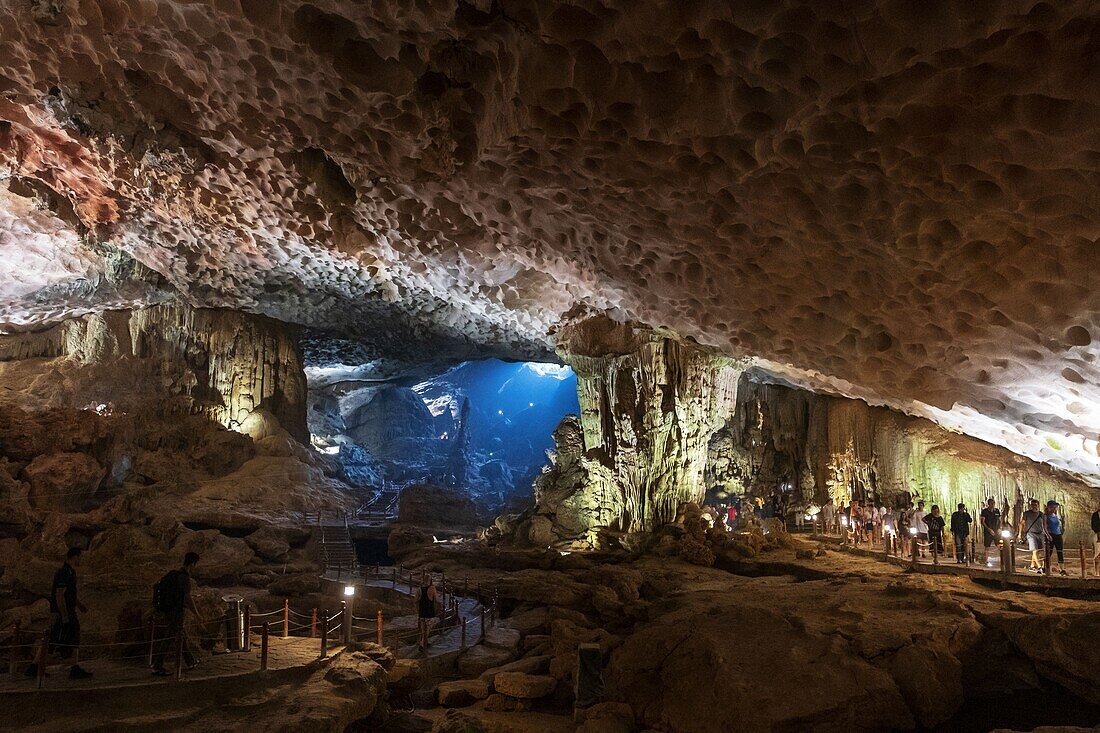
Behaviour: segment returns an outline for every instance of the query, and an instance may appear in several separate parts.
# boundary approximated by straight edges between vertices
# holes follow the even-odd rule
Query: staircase
[[[329,519],[323,515],[318,515],[318,525],[324,571],[335,570],[348,571],[352,574],[358,576],[359,566],[354,546],[351,540],[346,513]]]

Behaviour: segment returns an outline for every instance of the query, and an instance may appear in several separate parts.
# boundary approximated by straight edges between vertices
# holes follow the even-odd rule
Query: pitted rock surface
[[[1100,324],[1092,275],[1100,221],[1094,201],[1100,157],[1097,9],[1090,1],[978,3],[969,0],[631,3],[433,0],[419,3],[248,0],[210,5],[148,0],[104,0],[92,3],[6,3],[0,20],[0,329],[26,329],[75,315],[183,297],[194,305],[233,307],[334,330],[367,344],[366,354],[394,358],[547,357],[549,328],[576,303],[696,338],[799,384],[888,404],[1100,481],[1100,382],[1093,343]]]

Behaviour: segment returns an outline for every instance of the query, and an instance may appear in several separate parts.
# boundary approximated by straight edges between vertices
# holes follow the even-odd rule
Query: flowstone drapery
[[[306,384],[296,327],[254,314],[216,309],[196,309],[178,303],[130,311],[112,311],[69,319],[45,331],[0,337],[0,362],[8,362],[3,378],[16,390],[24,380],[34,392],[49,391],[33,396],[53,407],[84,407],[92,402],[128,410],[149,410],[159,413],[203,413],[224,427],[243,432],[270,430],[271,416],[296,439],[306,441]],[[59,359],[50,371],[56,380],[33,380],[35,362],[18,363],[44,359]]]
[[[552,537],[545,531],[552,524],[555,538],[594,540],[601,529],[629,532],[650,531],[674,519],[680,502],[701,500],[705,493],[703,478],[708,442],[712,434],[733,409],[740,366],[736,361],[669,334],[596,316],[562,326],[556,334],[559,356],[576,371],[581,412],[579,440],[565,438],[576,430],[564,422],[557,435],[560,453],[552,470],[538,481],[538,518],[533,519],[537,543]]]

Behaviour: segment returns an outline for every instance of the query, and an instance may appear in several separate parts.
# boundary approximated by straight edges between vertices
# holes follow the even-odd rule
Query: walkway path
[[[449,609],[453,608],[453,625],[445,626],[437,620],[431,633],[427,650],[418,649],[418,620],[416,615],[402,616],[383,620],[383,643],[400,658],[429,658],[445,656],[461,651],[465,647],[474,646],[479,642],[482,624],[481,617],[485,613],[485,626],[487,630],[493,623],[492,609],[485,606],[476,598],[452,594],[452,588],[448,584],[445,599]],[[373,568],[374,575],[353,581],[356,587],[390,589],[409,597],[415,598],[419,588],[411,582],[412,576],[404,571],[398,571],[400,579],[395,582],[392,575],[394,568]],[[356,618],[356,631],[359,638],[371,638],[371,620]],[[335,583],[352,582],[347,579],[347,574],[328,574],[325,579]],[[462,620],[466,620],[466,632],[464,638],[462,630]]]
[[[1100,576],[1093,573],[1091,549],[1087,552],[1083,570],[1078,548],[1066,548],[1065,553],[1067,576],[1061,576],[1056,572],[1050,576],[1029,572],[1027,568],[1032,553],[1018,547],[1014,551],[1015,567],[1006,577],[1010,585],[1037,588],[1056,588],[1100,591]],[[992,547],[988,558],[978,542],[975,561],[969,564],[956,562],[951,547],[947,548],[948,554],[934,559],[927,551],[925,557],[917,559],[915,567],[919,572],[967,575],[976,579],[994,582],[1007,580],[1002,570],[999,547]],[[854,545],[840,535],[815,533],[801,536],[830,544],[847,546],[851,551],[872,556],[905,567],[914,567],[909,542],[905,543],[900,555],[887,554],[881,541],[873,545],[865,543]]]
[[[173,677],[154,677],[149,667],[147,655],[121,659],[107,657],[84,660],[80,664],[94,675],[90,680],[69,680],[68,667],[56,664],[49,667],[49,676],[44,679],[42,690],[102,689],[144,685],[167,685],[180,683]],[[251,651],[215,654],[200,652],[198,656],[200,663],[194,670],[182,672],[182,681],[192,681],[249,674],[260,670],[260,651],[258,640]],[[268,670],[281,670],[309,664],[319,658],[320,639],[293,637],[286,639],[271,637],[269,641]],[[0,694],[37,691],[37,680],[20,674],[14,677],[6,673],[0,676]],[[343,650],[343,645],[330,646],[329,655],[334,656]]]

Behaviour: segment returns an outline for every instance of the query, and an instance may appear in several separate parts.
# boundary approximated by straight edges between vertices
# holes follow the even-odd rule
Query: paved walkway
[[[406,615],[383,620],[383,641],[400,658],[440,657],[461,651],[463,642],[461,622],[449,628],[441,628],[437,622],[431,633],[427,650],[419,650],[417,637],[418,619],[416,615]],[[483,611],[483,605],[476,599],[455,595],[459,619],[467,619],[466,646],[473,646],[479,641],[481,625],[480,615]],[[394,583],[384,576],[355,582],[355,586],[393,590],[409,597],[415,597],[418,590],[417,586],[404,582]],[[366,638],[359,625],[359,638]],[[336,577],[326,577],[336,583]],[[487,617],[486,628],[491,623]],[[451,602],[448,594],[447,603]]]
[[[1080,589],[1100,591],[1100,575],[1093,573],[1091,549],[1086,554],[1086,560],[1083,574],[1080,559],[1078,548],[1067,548],[1065,554],[1066,577],[1056,572],[1049,576],[1027,571],[1031,555],[1026,549],[1015,547],[1015,569],[1008,574],[1008,581],[1014,585],[1041,587]],[[918,558],[916,566],[919,571],[931,573],[961,574],[990,581],[1003,581],[1005,576],[1002,570],[999,548],[993,546],[987,559],[979,542],[977,548],[975,561],[970,564],[957,564],[949,544],[947,548],[948,554],[934,560],[926,548],[926,557]],[[883,543],[873,544],[848,545],[850,550],[908,567],[913,567],[910,544],[906,542],[900,555],[886,555]],[[802,534],[799,536],[836,545],[844,545],[844,538],[838,534]]]
[[[179,684],[174,676],[164,677],[153,677],[145,655],[138,658],[116,659],[107,657],[90,659],[81,662],[81,666],[94,674],[93,678],[85,680],[69,680],[67,665],[52,664],[48,668],[49,676],[44,679],[42,690],[102,689],[143,685],[162,685]],[[215,654],[201,651],[197,653],[199,665],[191,671],[183,670],[182,680],[202,680],[248,674],[260,671],[259,638],[255,637],[252,651]],[[318,659],[320,652],[320,639],[292,637],[288,639],[269,638],[268,670],[279,670],[306,665]],[[37,680],[20,674],[14,678],[6,673],[0,676],[0,693],[37,692]],[[329,656],[333,656],[342,651],[343,645],[330,645]]]

